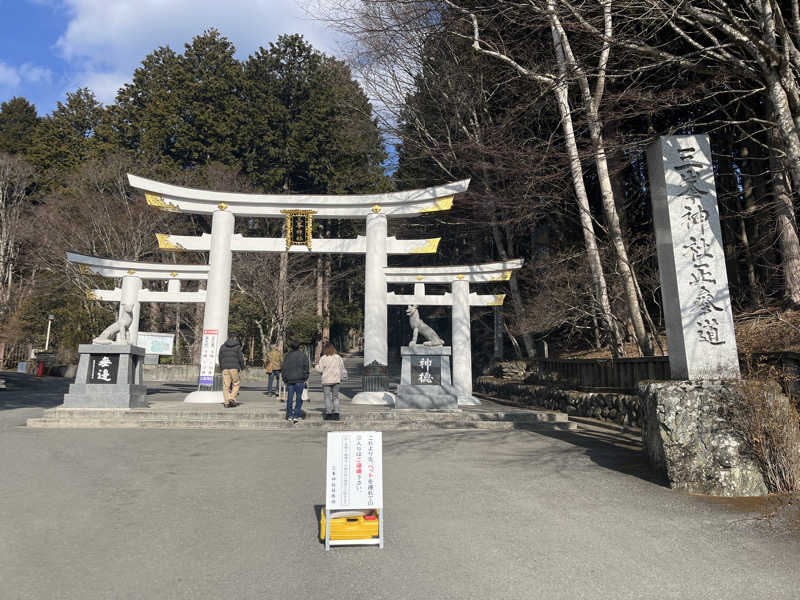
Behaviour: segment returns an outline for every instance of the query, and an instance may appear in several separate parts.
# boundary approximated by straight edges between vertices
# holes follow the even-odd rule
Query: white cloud
[[[0,62],[0,87],[16,88],[21,83],[21,78],[18,71],[15,67],[7,65],[6,63]]]
[[[238,58],[243,59],[262,46],[266,47],[283,33],[301,33],[316,49],[334,55],[336,34],[321,23],[309,19],[293,0],[143,0],[62,0],[70,18],[66,30],[55,45],[78,74],[72,83],[77,86],[87,86],[94,90],[99,100],[107,103],[113,101],[116,90],[111,85],[120,85],[131,78],[132,72],[145,56],[160,46],[168,45],[178,52],[183,52],[183,45],[208,28],[216,28],[236,46]]]
[[[105,104],[109,104],[114,101],[118,90],[126,83],[130,81],[130,74],[119,72],[88,72],[79,74],[76,79],[81,81],[80,87],[87,87],[93,91],[97,99]]]
[[[20,76],[25,82],[37,84],[40,83],[50,83],[52,80],[52,71],[47,68],[33,65],[29,63],[25,63],[19,67],[19,72]]]
[[[22,84],[35,84],[50,83],[52,79],[52,73],[49,69],[27,63],[18,66],[10,65],[4,62],[0,61],[0,87],[5,92],[7,91],[13,93],[19,89]]]

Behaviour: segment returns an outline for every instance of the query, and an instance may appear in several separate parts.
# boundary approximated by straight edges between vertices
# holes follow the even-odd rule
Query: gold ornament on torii
[[[309,209],[284,209],[279,212],[285,215],[286,245],[287,250],[293,245],[306,245],[310,251],[312,247],[312,224],[313,216],[318,211]]]

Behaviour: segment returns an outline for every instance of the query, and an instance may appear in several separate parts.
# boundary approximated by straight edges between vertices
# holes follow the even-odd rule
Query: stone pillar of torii
[[[181,281],[208,280],[209,265],[178,265],[115,260],[67,252],[66,255],[68,260],[106,278],[122,279],[121,287],[110,290],[101,289],[89,290],[90,299],[120,303],[120,312],[123,305],[129,304],[134,307],[132,324],[129,331],[130,343],[136,346],[138,334],[141,302],[182,303],[206,302],[206,289],[193,292],[181,291]],[[142,287],[143,280],[164,280],[168,282],[166,291],[153,291]]]
[[[209,251],[208,297],[204,314],[202,356],[213,365],[219,346],[227,339],[232,251],[271,252],[352,253],[365,254],[364,363],[388,369],[387,314],[387,290],[383,270],[387,266],[387,254],[434,253],[440,238],[417,240],[398,240],[387,235],[388,218],[407,218],[451,208],[454,195],[467,191],[469,179],[423,189],[386,193],[349,195],[278,195],[217,192],[175,186],[128,174],[130,185],[145,192],[147,203],[166,211],[212,215],[212,233],[199,236],[158,235],[161,248]],[[312,222],[313,218],[354,219],[366,221],[366,235],[351,239],[312,239]],[[234,234],[234,221],[236,216],[286,219],[286,238],[248,238]],[[186,398],[186,402],[221,402],[221,392],[213,392],[208,378],[208,366],[201,363],[199,389]]]
[[[503,262],[464,266],[424,267],[393,267],[384,269],[386,284],[414,284],[414,294],[404,295],[388,292],[388,305],[451,306],[452,358],[452,383],[457,393],[459,406],[481,404],[472,394],[471,332],[470,306],[501,306],[506,294],[480,295],[476,293],[470,293],[469,285],[509,280],[513,271],[521,268],[523,264],[522,258]],[[425,293],[425,284],[451,284],[451,292],[437,295],[429,295]]]

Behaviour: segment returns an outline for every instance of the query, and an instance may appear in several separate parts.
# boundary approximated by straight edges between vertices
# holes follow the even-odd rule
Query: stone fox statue
[[[131,323],[132,325],[134,306],[127,303],[122,305],[122,309],[119,319],[108,327],[96,338],[94,338],[93,343],[100,344],[111,344],[115,342],[111,337],[120,332],[120,343],[129,343],[129,330]]]
[[[422,346],[443,346],[444,342],[431,327],[422,321],[419,315],[418,309],[416,305],[409,305],[405,313],[409,316],[409,320],[412,331],[412,338],[408,346],[416,346],[418,335],[420,332],[427,341],[423,342]]]

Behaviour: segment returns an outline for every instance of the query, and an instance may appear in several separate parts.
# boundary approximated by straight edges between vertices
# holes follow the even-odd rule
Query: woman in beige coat
[[[347,372],[343,360],[332,343],[328,342],[323,348],[323,352],[315,369],[321,373],[321,379],[324,397],[325,411],[323,418],[326,420],[339,420],[339,402],[338,395],[339,385],[342,381],[347,379]]]

